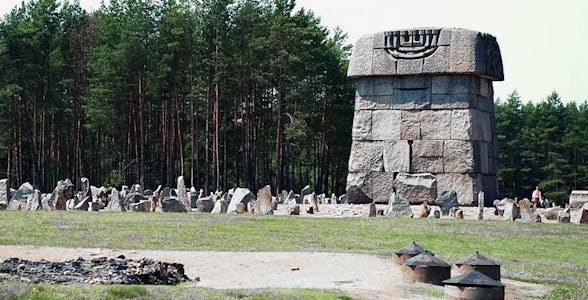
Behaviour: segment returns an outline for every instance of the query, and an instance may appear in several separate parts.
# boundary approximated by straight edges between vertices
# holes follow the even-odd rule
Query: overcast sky
[[[557,91],[564,101],[574,100],[579,102],[588,100],[588,0],[570,0],[560,1],[538,0],[495,0],[491,1],[447,0],[396,1],[392,0],[297,0],[298,6],[308,8],[321,18],[323,24],[330,28],[338,26],[349,34],[349,42],[353,43],[363,35],[380,31],[428,26],[433,27],[455,27],[471,29],[489,33],[497,37],[503,57],[505,81],[495,83],[495,97],[505,99],[515,88],[524,100],[540,101],[553,91]],[[3,15],[16,5],[20,4],[22,0],[0,0],[0,13]],[[80,0],[82,6],[89,10],[98,8],[101,0]]]

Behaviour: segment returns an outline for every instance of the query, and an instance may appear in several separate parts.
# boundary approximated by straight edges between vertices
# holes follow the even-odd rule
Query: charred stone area
[[[173,285],[190,280],[185,274],[183,264],[160,262],[145,258],[138,260],[126,259],[123,255],[109,259],[105,257],[88,260],[80,258],[63,262],[53,262],[45,260],[34,262],[17,258],[10,258],[0,263],[0,281],[16,279],[26,282],[49,284],[71,284],[75,283],[94,284],[126,284],[149,285]]]

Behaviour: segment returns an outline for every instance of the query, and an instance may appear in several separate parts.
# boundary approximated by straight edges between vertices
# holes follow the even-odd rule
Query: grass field
[[[588,299],[588,227],[572,224],[524,224],[516,222],[467,221],[428,219],[355,218],[351,219],[324,219],[289,217],[262,217],[247,215],[169,214],[112,213],[65,212],[0,212],[0,228],[4,229],[0,237],[0,245],[24,245],[132,249],[258,251],[326,251],[367,253],[390,257],[393,250],[414,240],[450,263],[471,254],[476,250],[501,262],[503,277],[527,281],[551,284],[556,288],[546,299]],[[245,294],[246,297],[279,298],[279,296]],[[325,294],[324,299],[337,298],[336,294]],[[64,288],[44,287],[50,291]],[[318,291],[304,291],[310,293],[327,293]],[[324,298],[316,294],[314,298]]]

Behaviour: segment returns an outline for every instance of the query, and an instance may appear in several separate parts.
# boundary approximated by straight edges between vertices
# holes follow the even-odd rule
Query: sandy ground
[[[129,250],[107,249],[89,249],[1,245],[0,250],[0,261],[13,256],[21,259],[62,261],[77,258],[114,257],[121,255],[131,258],[141,258],[146,257],[161,261],[182,263],[185,267],[186,275],[191,279],[200,278],[187,286],[218,289],[298,288],[341,290],[355,299],[439,299],[428,296],[423,290],[442,291],[442,287],[413,282],[403,279],[399,268],[390,259],[369,255],[348,253],[302,252],[230,252],[184,251]],[[550,287],[502,279],[506,289],[506,299],[532,299],[539,298],[549,292]]]

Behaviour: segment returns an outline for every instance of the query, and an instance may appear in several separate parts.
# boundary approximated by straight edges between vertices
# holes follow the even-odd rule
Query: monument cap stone
[[[489,34],[460,28],[415,28],[413,29],[395,30],[366,35],[359,39],[355,46],[352,54],[348,71],[348,76],[354,78],[378,76],[456,74],[466,74],[477,75],[495,81],[504,81],[502,60],[500,50],[495,37]]]

